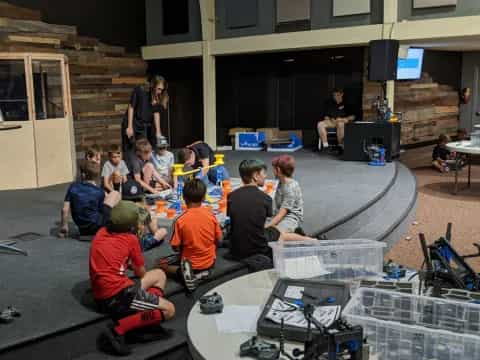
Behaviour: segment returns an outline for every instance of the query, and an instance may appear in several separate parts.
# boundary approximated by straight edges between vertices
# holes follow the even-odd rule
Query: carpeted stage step
[[[75,264],[62,264],[59,256],[65,249],[59,246],[56,251],[51,251],[50,262],[61,270],[61,274],[48,273],[45,267],[34,262],[25,264],[26,268],[31,271],[30,279],[32,283],[29,291],[21,292],[22,283],[15,289],[11,288],[0,301],[13,305],[22,310],[22,316],[9,325],[0,325],[3,346],[0,350],[1,360],[42,358],[55,359],[95,358],[102,359],[109,357],[96,349],[96,339],[109,321],[108,317],[95,311],[87,280],[68,285],[68,273],[74,271],[80,279],[86,275],[75,267],[84,267],[88,252],[88,244],[76,241],[69,246],[78,254],[76,258],[70,254],[67,259]],[[186,317],[193,304],[199,296],[222,283],[247,273],[245,265],[224,259],[225,249],[220,249],[214,272],[210,282],[198,288],[194,298],[187,298],[181,286],[173,281],[168,282],[166,292],[169,299],[175,304],[177,315],[172,321],[165,323],[165,327],[175,330],[173,338],[149,344],[135,345],[135,352],[129,359],[146,359],[158,354],[175,353],[186,347]],[[62,242],[58,245],[64,245],[70,240],[47,238],[37,240],[26,247],[30,254],[48,253],[53,241]],[[147,266],[151,268],[157,257],[167,255],[161,246],[146,253]],[[22,261],[23,257],[11,256],[7,260],[11,262]],[[56,276],[56,282],[51,282],[45,287],[48,277]],[[54,302],[53,306],[41,301],[42,296],[46,301]],[[78,247],[71,247],[74,243]],[[12,279],[16,275],[11,273]],[[86,265],[88,270],[88,259]]]
[[[121,358],[126,360],[149,359],[176,360],[188,360],[187,332],[186,330],[188,313],[196,300],[199,296],[224,282],[247,273],[246,269],[242,268],[219,279],[199,288],[196,292],[195,299],[188,298],[183,294],[177,294],[168,299],[175,303],[176,309],[176,317],[170,321],[164,323],[164,328],[174,330],[173,336],[169,339],[143,344],[135,344],[132,346],[133,350],[133,354]],[[119,359],[115,356],[106,354],[95,349],[89,352],[73,359],[78,360],[88,360]],[[95,337],[90,340],[95,341]]]
[[[401,235],[400,229],[406,230],[405,225],[408,225],[414,217],[415,213],[417,196],[416,187],[416,180],[410,170],[400,163],[396,163],[397,168],[396,175],[391,186],[387,188],[384,194],[377,200],[344,223],[340,224],[329,231],[326,234],[329,239],[363,238],[386,242],[389,249],[393,244],[393,242],[398,240]]]

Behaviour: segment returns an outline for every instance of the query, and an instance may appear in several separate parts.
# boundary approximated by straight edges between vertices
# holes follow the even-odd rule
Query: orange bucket
[[[265,185],[266,191],[267,193],[271,193],[273,191],[274,185],[272,182],[267,182]]]
[[[218,204],[219,204],[219,211],[221,212],[225,212],[226,210],[227,204],[226,200],[220,200]]]
[[[160,214],[165,212],[166,208],[165,209],[166,203],[166,201],[162,200],[160,200],[156,202],[156,214]]]
[[[176,210],[173,208],[169,208],[167,211],[167,217],[168,219],[172,219],[174,218],[176,214]]]

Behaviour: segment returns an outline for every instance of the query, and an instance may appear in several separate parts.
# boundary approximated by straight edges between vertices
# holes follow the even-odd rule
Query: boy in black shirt
[[[447,160],[450,159],[450,151],[446,148],[446,144],[449,142],[449,138],[447,135],[441,134],[439,137],[437,144],[433,150],[432,155],[432,164],[435,168],[441,172],[446,172],[450,171]]]
[[[262,255],[272,258],[271,248],[268,246],[268,242],[277,241],[280,236],[280,232],[274,227],[265,228],[265,224],[267,217],[272,217],[272,198],[258,188],[263,186],[266,176],[266,164],[260,160],[243,160],[239,166],[239,170],[240,176],[244,185],[238,189],[229,194],[227,204],[227,215],[231,218],[230,248],[231,254],[235,259],[240,260],[245,259],[254,255]]]

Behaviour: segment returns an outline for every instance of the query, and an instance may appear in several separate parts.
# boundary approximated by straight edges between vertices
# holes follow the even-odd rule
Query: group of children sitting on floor
[[[147,208],[143,206],[141,194],[175,186],[176,180],[172,178],[173,154],[167,150],[168,144],[161,144],[157,154],[152,154],[151,147],[147,140],[141,139],[136,142],[135,154],[129,154],[125,163],[119,148],[113,145],[108,152],[108,158],[100,174],[100,149],[91,149],[81,167],[81,178],[70,186],[67,192],[62,213],[61,235],[66,237],[68,233],[68,216],[70,211],[81,235],[94,235],[90,251],[90,279],[94,297],[99,309],[111,315],[115,321],[103,334],[104,343],[117,354],[128,354],[130,350],[125,342],[125,334],[135,335],[139,332],[152,331],[158,335],[160,323],[173,317],[175,313],[175,306],[165,298],[164,291],[167,277],[171,277],[183,284],[188,292],[192,292],[204,280],[211,276],[217,258],[217,248],[222,240],[222,230],[214,213],[202,204],[207,194],[207,185],[200,179],[194,178],[185,182],[183,192],[186,209],[174,222],[170,246],[179,253],[177,259],[160,259],[154,270],[146,272],[142,252],[161,243],[167,235],[167,229],[158,229]],[[272,159],[273,172],[279,182],[275,197],[275,210],[271,197],[261,190],[267,175],[267,165],[259,160],[242,160],[238,169],[243,185],[228,195],[227,202],[227,214],[230,218],[230,231],[227,235],[231,258],[248,263],[252,258],[263,263],[255,269],[272,267],[272,254],[268,241],[311,240],[299,230],[303,219],[303,200],[300,185],[292,178],[295,168],[294,157],[284,155]],[[127,275],[129,268],[136,275],[136,280],[130,279]],[[101,174],[101,187],[96,185]]]

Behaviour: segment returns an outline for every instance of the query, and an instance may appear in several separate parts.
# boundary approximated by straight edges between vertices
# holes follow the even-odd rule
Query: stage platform
[[[28,256],[0,253],[0,309],[12,305],[21,310],[22,317],[7,325],[0,324],[0,359],[31,359],[41,357],[52,359],[101,359],[109,357],[97,352],[95,341],[96,337],[108,319],[95,311],[89,291],[88,276],[88,258],[89,244],[72,239],[59,239],[55,237],[62,203],[67,184],[44,189],[33,190],[0,192],[0,217],[3,225],[0,229],[0,239],[18,237],[17,246],[29,252]],[[305,205],[305,222],[303,227],[307,233],[321,234],[326,233],[329,238],[369,238],[387,242],[390,247],[398,239],[414,216],[416,201],[416,184],[413,175],[400,163],[390,163],[383,167],[370,167],[364,163],[345,162],[330,156],[306,151],[294,152],[297,163],[295,176],[302,186]],[[194,299],[187,299],[178,284],[170,281],[166,292],[177,307],[177,318],[164,326],[176,329],[174,338],[150,344],[135,345],[131,359],[185,359],[186,343],[185,320]],[[214,280],[197,291],[196,296],[227,280],[246,273],[245,265],[223,259],[225,249],[220,249]],[[241,160],[254,157],[261,158],[269,164],[275,154],[260,152],[226,152],[226,165],[231,175],[238,177],[238,165]],[[147,263],[151,265],[157,257],[171,253],[167,243],[146,253]]]

